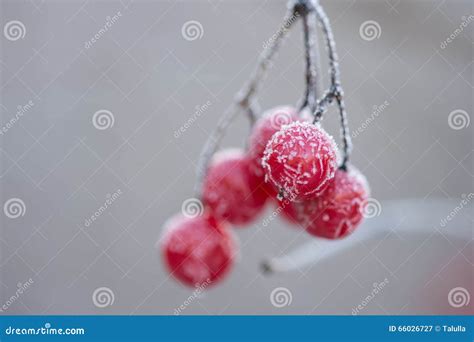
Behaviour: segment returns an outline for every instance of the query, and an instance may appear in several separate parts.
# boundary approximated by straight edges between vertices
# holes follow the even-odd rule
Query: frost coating
[[[354,166],[349,166],[348,171],[337,170],[334,180],[323,193],[321,196],[314,200],[294,204],[297,212],[297,220],[303,225],[310,234],[317,236],[331,239],[342,238],[352,233],[363,220],[363,213],[364,205],[370,194],[370,190],[366,179]]]
[[[281,130],[274,134],[266,147],[262,160],[262,166],[265,171],[266,181],[270,182],[278,188],[284,197],[290,197],[297,201],[313,198],[324,190],[334,177],[337,165],[337,147],[333,138],[329,135],[318,125],[314,125],[307,122],[294,122],[288,125],[284,125]]]
[[[298,114],[296,109],[290,106],[278,106],[264,112],[262,116],[255,124],[249,138],[248,149],[248,153],[252,161],[252,171],[261,176],[264,172],[261,165],[261,161],[268,142],[276,132],[280,130],[283,125],[287,125],[294,121],[298,120]]]

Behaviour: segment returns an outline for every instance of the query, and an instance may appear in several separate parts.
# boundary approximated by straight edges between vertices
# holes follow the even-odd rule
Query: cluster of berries
[[[160,246],[164,262],[174,277],[186,285],[197,286],[214,284],[228,273],[234,262],[237,254],[237,246],[229,225],[248,225],[260,214],[268,202],[276,203],[278,212],[291,223],[315,236],[330,239],[342,238],[353,232],[363,219],[363,207],[369,195],[369,189],[365,177],[353,166],[344,164],[338,167],[338,150],[333,138],[318,124],[313,124],[292,107],[278,107],[264,113],[254,125],[249,138],[247,151],[237,150],[226,150],[216,153],[208,166],[202,189],[202,201],[205,209],[196,217],[175,216],[166,223]]]

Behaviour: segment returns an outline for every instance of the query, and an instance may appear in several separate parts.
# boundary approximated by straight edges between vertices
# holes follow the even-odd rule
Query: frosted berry
[[[313,199],[325,189],[333,179],[337,164],[336,147],[333,139],[318,125],[314,125],[307,122],[295,122],[282,127],[267,144],[262,161],[267,180],[277,187],[284,197],[297,201]]]
[[[253,171],[262,176],[264,172],[261,162],[267,143],[275,133],[279,131],[283,125],[286,125],[298,120],[297,111],[295,108],[288,106],[280,106],[266,111],[253,127],[249,138],[248,149],[248,153],[252,161],[252,165]],[[272,192],[276,194],[276,190]]]
[[[209,286],[218,282],[227,274],[234,262],[236,247],[232,236],[228,228],[208,213],[205,212],[202,216],[188,218],[181,215],[177,215],[168,220],[165,224],[163,235],[160,241],[161,252],[165,264],[174,278],[191,287],[200,286]]]
[[[203,192],[203,200],[205,205],[209,207],[217,218],[235,224],[246,224],[253,220],[263,209],[268,196],[263,187],[264,183],[264,176],[258,176],[250,170],[250,158],[240,150],[226,150],[216,154],[210,164],[204,181]]]
[[[363,207],[367,200],[370,192],[366,179],[358,170],[353,167],[349,167],[348,171],[337,170],[333,181],[323,193],[317,199],[296,204],[299,220],[309,233],[316,236],[331,239],[343,238],[353,232],[361,222],[363,218]]]

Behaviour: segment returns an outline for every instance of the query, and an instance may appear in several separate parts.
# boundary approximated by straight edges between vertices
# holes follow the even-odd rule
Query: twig
[[[316,25],[316,19],[315,8],[316,0],[301,0],[297,8],[301,13],[303,17],[303,27],[305,51],[305,63],[306,69],[305,74],[306,88],[304,97],[300,107],[300,111],[304,108],[308,106],[312,114],[316,110],[318,94],[319,94],[319,75],[318,70],[320,70],[319,64],[320,63]]]
[[[206,142],[201,153],[198,161],[197,170],[197,179],[194,191],[197,198],[201,198],[202,185],[207,168],[210,160],[213,155],[217,149],[227,130],[227,129],[240,111],[241,110],[236,104],[232,104],[224,113],[221,117],[215,129],[209,137]]]
[[[347,115],[343,98],[343,90],[341,85],[337,51],[336,50],[336,46],[331,26],[328,18],[322,6],[317,2],[315,6],[316,15],[321,28],[326,39],[326,45],[328,53],[329,63],[330,88],[329,90],[318,103],[317,109],[314,113],[314,118],[313,122],[316,123],[321,119],[324,112],[329,104],[336,100],[339,108],[341,127],[341,134],[343,142],[343,159],[339,168],[345,170],[347,165],[352,147],[348,124]]]
[[[252,124],[256,119],[256,112],[257,104],[254,98],[262,82],[271,63],[288,31],[299,16],[295,9],[297,3],[290,1],[288,5],[288,9],[282,24],[278,30],[274,39],[270,40],[268,45],[261,54],[256,68],[252,74],[249,81],[237,94],[235,101],[225,112],[219,121],[216,128],[206,142],[199,158],[197,169],[197,179],[195,187],[195,193],[198,198],[201,198],[202,185],[208,165],[212,156],[218,148],[228,128],[242,108],[248,116]]]

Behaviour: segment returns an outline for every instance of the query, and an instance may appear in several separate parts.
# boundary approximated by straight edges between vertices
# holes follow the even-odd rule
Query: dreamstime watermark
[[[291,205],[294,200],[296,196],[295,194],[290,194],[290,197],[287,197],[277,202],[278,204],[277,208],[274,210],[267,216],[262,220],[262,227],[266,227],[285,210],[286,207]]]
[[[375,298],[386,286],[389,282],[389,281],[386,277],[382,282],[378,283],[377,282],[373,284],[373,288],[371,292],[363,299],[361,303],[354,308],[352,310],[352,315],[357,315]]]
[[[18,105],[17,110],[14,116],[8,121],[0,128],[0,135],[3,135],[7,133],[20,119],[25,114],[34,106],[34,102],[30,99],[26,104],[22,105]]]
[[[7,311],[9,307],[13,305],[29,288],[34,282],[32,278],[30,278],[24,283],[19,282],[17,285],[17,289],[14,295],[7,299],[5,303],[0,307],[0,313]]]
[[[195,110],[192,116],[181,126],[176,130],[174,132],[174,137],[177,139],[189,129],[196,121],[199,117],[205,113],[212,104],[212,102],[208,100],[207,102],[202,105],[199,106],[199,105],[195,107]]]
[[[53,328],[50,323],[45,323],[43,327],[36,328],[26,327],[18,328],[10,326],[5,329],[5,334],[8,335],[20,335],[18,336],[25,335],[49,335],[47,336],[56,335],[85,335],[85,328]]]
[[[358,127],[354,130],[353,129],[352,134],[351,133],[352,138],[356,138],[358,136],[368,128],[374,120],[380,116],[390,104],[386,99],[381,105],[375,105],[373,106],[373,110],[370,116]]]
[[[474,193],[470,193],[468,194],[463,194],[461,195],[462,199],[458,205],[444,218],[440,221],[440,226],[442,227],[446,227],[448,223],[449,222],[462,210],[474,199]]]
[[[464,306],[468,306],[470,302],[470,294],[466,288],[460,287],[455,287],[450,290],[448,294],[448,302],[451,306],[455,308],[459,308]]]
[[[184,303],[174,310],[174,315],[180,315],[188,306],[192,304],[193,301],[199,297],[206,288],[207,287],[211,284],[211,281],[208,277],[205,282],[200,285],[196,286],[195,290],[192,293],[184,302],[182,302]]]
[[[13,219],[19,218],[20,216],[24,216],[26,212],[26,206],[23,200],[19,198],[11,198],[5,202],[4,205],[3,210],[4,208],[4,213],[8,218]]]
[[[115,119],[113,113],[108,110],[102,109],[96,112],[95,112],[92,118],[92,122],[94,127],[99,130],[105,130],[110,128],[114,126]]]
[[[104,308],[113,305],[115,300],[115,296],[113,291],[110,288],[106,287],[100,287],[96,289],[95,289],[92,295],[92,300],[94,305],[99,308]]]
[[[293,119],[291,113],[287,111],[283,110],[279,110],[273,115],[272,115],[270,124],[273,129],[275,129],[280,130],[280,129],[283,125],[287,125],[293,122]]]
[[[381,34],[381,28],[380,24],[376,21],[372,20],[367,20],[360,25],[359,29],[359,33],[361,38],[366,41],[371,41],[380,38]]]
[[[122,14],[119,10],[117,13],[112,16],[108,16],[107,15],[105,24],[96,32],[89,40],[84,43],[84,47],[87,49],[91,48],[96,42],[100,40],[109,29],[122,17]]]
[[[181,211],[184,216],[188,218],[194,218],[202,215],[204,210],[204,208],[203,204],[200,199],[194,198],[190,198],[185,200],[182,204]]]
[[[461,23],[446,39],[440,43],[440,48],[444,50],[447,46],[447,45],[454,41],[464,30],[470,23],[474,21],[474,15],[469,15],[469,17],[463,16],[461,19]]]
[[[192,41],[203,38],[204,33],[204,29],[202,25],[199,21],[195,20],[191,20],[186,22],[182,25],[181,32],[183,38],[188,41]]]
[[[122,193],[121,189],[118,189],[118,190],[111,194],[107,194],[104,203],[98,208],[96,210],[92,215],[84,220],[84,225],[86,228],[91,226],[91,224],[99,218],[107,209],[111,207],[111,206],[122,194]]]
[[[14,20],[7,22],[4,26],[4,35],[7,40],[12,41],[16,41],[20,39],[24,39],[24,38],[26,34],[26,29],[24,24],[20,21],[16,20]]]
[[[374,20],[367,20],[360,24],[359,30],[359,34],[362,39],[369,42],[375,39],[379,39],[382,33],[382,28],[381,28],[379,23]]]
[[[277,308],[281,308],[286,306],[290,306],[292,302],[293,298],[292,293],[288,288],[282,287],[277,287],[271,292],[270,297],[270,301],[273,306]]]
[[[448,116],[448,123],[449,127],[455,130],[460,130],[469,126],[470,124],[470,117],[468,113],[464,110],[460,109],[456,109],[451,112]]]
[[[373,218],[380,215],[382,211],[382,206],[380,202],[377,199],[373,198],[369,198],[363,202],[361,208],[361,212],[364,218]]]
[[[287,19],[273,35],[265,41],[264,41],[262,45],[264,49],[266,49],[280,36],[286,33],[294,22],[297,20],[300,15],[299,12],[295,12],[291,17]]]

